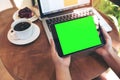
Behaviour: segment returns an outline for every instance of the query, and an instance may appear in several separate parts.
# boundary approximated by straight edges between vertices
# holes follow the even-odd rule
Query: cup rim
[[[25,31],[31,27],[32,27],[32,22],[29,20],[25,18],[21,18],[23,19],[18,19],[14,21],[11,25],[11,29],[17,32],[21,32]],[[20,24],[22,22],[26,22],[30,23],[30,25],[27,29],[20,31],[18,31],[14,30],[15,24],[16,26],[19,22]]]
[[[16,24],[20,23],[21,22],[27,22],[31,24],[33,23],[29,20],[25,18],[20,18],[22,19],[18,19],[14,21],[11,25],[11,28],[14,28]]]

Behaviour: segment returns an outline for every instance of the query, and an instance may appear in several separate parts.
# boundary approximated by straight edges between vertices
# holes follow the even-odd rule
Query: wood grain
[[[0,80],[14,80],[14,79],[9,73],[6,69],[1,60],[0,58]]]

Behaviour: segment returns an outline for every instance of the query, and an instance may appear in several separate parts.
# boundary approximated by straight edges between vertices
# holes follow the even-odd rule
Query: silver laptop
[[[65,21],[72,19],[78,18],[90,15],[94,15],[93,14],[97,17],[98,20],[95,21],[98,21],[103,28],[108,32],[109,32],[113,29],[111,27],[103,18],[96,10],[96,9],[92,7],[92,0],[38,0],[39,9],[40,13],[40,20],[41,20],[43,25],[49,41],[51,37],[52,38],[53,38],[50,30],[50,25],[55,23],[58,22],[66,20]]]

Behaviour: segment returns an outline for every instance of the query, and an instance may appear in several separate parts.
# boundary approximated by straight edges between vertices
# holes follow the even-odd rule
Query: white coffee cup
[[[22,19],[18,19],[14,21],[14,22],[11,24],[11,31],[10,34],[13,39],[15,39],[15,40],[24,40],[30,37],[30,36],[32,36],[33,33],[33,26],[32,26],[32,22],[27,19],[22,18]],[[27,27],[24,25],[24,23],[29,24],[29,26],[27,25]],[[19,29],[17,31],[15,27],[19,27]],[[22,26],[18,26],[18,24],[21,24]],[[24,27],[26,27],[25,30]],[[21,27],[21,28],[20,27]],[[23,28],[23,29],[22,29]],[[21,29],[22,29],[22,30]]]

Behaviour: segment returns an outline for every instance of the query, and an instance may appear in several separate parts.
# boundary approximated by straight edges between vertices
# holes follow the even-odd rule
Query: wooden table
[[[14,12],[18,9],[14,8],[13,8],[4,11],[0,13],[0,57],[2,60],[2,61],[6,68],[9,72],[14,78],[16,80],[55,80],[55,72],[54,65],[51,58],[50,53],[50,46],[46,35],[43,27],[40,20],[35,21],[34,23],[38,25],[40,27],[41,31],[39,38],[33,42],[27,45],[22,46],[18,46],[13,44],[8,41],[7,36],[8,31],[10,28],[10,26],[13,21],[12,17]],[[70,68],[71,73],[72,77],[73,80],[89,80],[98,76],[102,73],[107,70],[108,67],[104,61],[100,56],[93,52],[90,54],[79,54],[79,53],[72,55],[72,60]],[[103,15],[106,19],[111,25],[113,29],[113,31],[109,33],[111,35],[113,42],[113,47],[117,50],[119,47],[120,38],[116,28],[113,23],[109,20]]]

